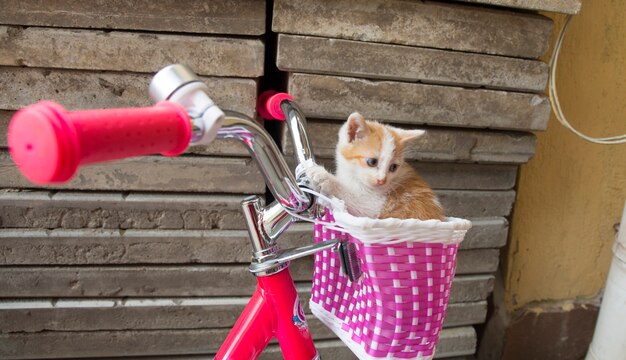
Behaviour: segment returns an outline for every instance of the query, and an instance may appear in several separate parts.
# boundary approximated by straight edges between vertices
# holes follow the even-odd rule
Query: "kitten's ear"
[[[400,142],[402,143],[406,143],[406,142],[411,140],[416,139],[424,135],[426,131],[424,130],[409,130],[394,128],[394,130],[400,138]]]
[[[346,129],[348,142],[351,143],[356,140],[361,139],[367,136],[369,132],[369,128],[367,126],[366,121],[362,115],[358,112],[354,112],[348,117]]]

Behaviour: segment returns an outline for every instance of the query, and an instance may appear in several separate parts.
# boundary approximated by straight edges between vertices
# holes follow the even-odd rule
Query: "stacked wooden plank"
[[[247,194],[264,194],[265,188],[260,173],[243,146],[232,142],[217,142],[176,158],[150,156],[85,168],[67,185],[36,188],[21,177],[12,164],[6,148],[6,126],[15,110],[43,99],[53,99],[69,109],[149,106],[148,84],[155,71],[171,63],[187,63],[208,86],[217,105],[254,117],[258,82],[264,71],[266,1],[185,1],[124,1],[112,0],[93,2],[58,0],[42,2],[2,0],[0,6],[0,122],[3,134],[0,146],[0,219],[0,358],[7,359],[159,355],[202,353],[213,353],[252,288],[254,279],[247,271],[250,253],[238,203]]]
[[[582,4],[582,0],[457,0],[460,1],[475,3],[481,3],[496,6],[523,9],[554,12],[570,14],[578,14],[581,9]]]
[[[151,156],[84,168],[71,183],[40,188],[29,184],[11,164],[4,135],[1,140],[0,215],[0,358],[173,356],[179,354],[214,354],[254,289],[254,279],[247,270],[250,252],[239,207],[242,195],[264,193],[264,186],[257,168],[239,144],[221,141],[177,158]],[[130,3],[112,0],[90,4],[55,1],[43,3],[4,1],[0,22],[0,128],[5,134],[9,119],[17,109],[43,99],[53,99],[69,109],[103,108],[150,105],[146,89],[153,72],[170,63],[187,63],[207,82],[218,105],[253,116],[257,87],[256,79],[263,74],[263,45],[259,39],[265,28],[264,2],[245,1],[230,9],[226,1],[213,2],[210,7],[194,1],[189,11],[181,11],[175,1]],[[483,299],[491,286],[491,278],[471,275],[458,279],[454,298],[471,302],[451,307],[447,327],[466,323],[485,312]],[[325,357],[346,356],[349,352],[318,320],[310,319],[318,347]],[[292,271],[304,303],[308,303],[311,275],[310,259],[295,263]],[[441,354],[454,354],[460,343],[473,339],[474,334],[464,329],[443,332]],[[284,246],[300,246],[311,241],[311,232],[296,226]],[[273,344],[263,357],[282,358]]]
[[[545,130],[549,107],[543,94],[548,67],[535,59],[546,51],[552,25],[548,19],[531,13],[454,3],[359,0],[274,1],[272,18],[267,20],[265,0],[226,1],[114,0],[91,2],[52,0],[44,2],[0,0],[0,132],[4,133],[15,110],[42,99],[53,99],[69,109],[103,108],[150,105],[146,89],[153,72],[166,65],[179,62],[189,64],[206,83],[219,106],[253,116],[259,78],[263,75],[265,28],[268,21],[278,35],[277,66],[288,73],[289,87],[308,117],[317,156],[331,168],[338,127],[351,111],[359,111],[369,118],[404,126],[426,128],[428,134],[408,150],[407,158],[436,189],[449,214],[473,219],[474,227],[463,243],[449,308],[437,358],[463,357],[473,353],[477,335],[472,325],[484,322],[500,249],[505,244],[518,166],[528,161],[534,153],[535,137],[528,131]],[[266,192],[258,170],[241,145],[227,140],[196,148],[177,158],[152,156],[84,168],[70,184],[37,188],[26,182],[11,164],[4,135],[0,141],[0,359],[120,357],[206,359],[214,354],[254,289],[255,280],[247,271],[250,252],[239,203],[244,195]],[[463,0],[468,3],[575,13],[580,9],[580,0]],[[314,318],[309,319],[319,352],[327,359],[353,359],[350,351]],[[311,258],[294,262],[292,269],[303,304],[309,303]],[[311,241],[311,225],[295,224],[283,241],[284,247],[305,245]],[[261,358],[282,359],[278,346],[273,343]],[[282,144],[287,156],[294,151],[283,132]]]
[[[310,132],[316,155],[332,169],[338,129],[352,111],[358,111],[367,118],[403,127],[427,129],[426,135],[411,145],[406,154],[408,160],[436,190],[448,215],[470,218],[474,226],[461,248],[449,315],[462,308],[466,316],[463,321],[449,321],[447,331],[461,331],[454,353],[438,353],[439,357],[472,355],[475,351],[476,335],[472,325],[483,323],[487,313],[486,299],[492,289],[493,274],[498,268],[499,250],[506,243],[508,224],[506,217],[510,215],[515,197],[515,186],[518,165],[528,162],[534,153],[535,138],[529,131],[546,129],[550,109],[549,102],[543,94],[548,75],[548,65],[536,59],[547,50],[552,28],[552,20],[535,14],[468,5],[419,1],[347,0],[322,0],[314,1],[274,0],[272,29],[277,35],[277,68],[288,73],[288,90],[298,102],[308,119]],[[473,281],[485,292],[461,295],[460,282]],[[284,128],[282,142],[285,154],[293,154],[292,142]],[[301,225],[304,234],[311,230],[305,225]]]

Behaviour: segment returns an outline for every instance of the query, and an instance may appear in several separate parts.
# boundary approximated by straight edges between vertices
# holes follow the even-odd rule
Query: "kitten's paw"
[[[316,165],[309,167],[305,170],[307,177],[311,180],[311,184],[317,191],[328,192],[328,185],[331,181],[333,175],[328,172],[325,168],[319,165]]]

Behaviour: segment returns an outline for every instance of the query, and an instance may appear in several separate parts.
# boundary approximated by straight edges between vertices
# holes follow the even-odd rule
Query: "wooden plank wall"
[[[150,105],[146,89],[153,72],[170,63],[188,63],[208,85],[218,106],[254,116],[259,77],[263,76],[267,21],[278,35],[276,66],[288,74],[288,88],[307,114],[315,150],[321,161],[331,167],[338,126],[355,109],[371,118],[404,126],[426,128],[428,134],[408,150],[408,159],[436,189],[449,215],[471,218],[475,224],[463,244],[437,357],[461,360],[475,351],[477,335],[472,325],[484,322],[500,249],[506,242],[518,166],[531,159],[536,140],[530,131],[544,130],[550,109],[544,94],[548,65],[536,60],[547,48],[553,24],[546,18],[529,12],[495,9],[490,5],[575,13],[581,7],[578,0],[525,1],[521,0],[466,0],[484,5],[454,3],[359,0],[273,1],[273,17],[267,20],[265,0],[226,1],[191,1],[158,0],[81,2],[68,0],[32,1],[0,0],[0,130],[3,134],[14,111],[41,99],[53,99],[69,109],[101,108]],[[247,271],[249,245],[238,202],[246,195],[266,192],[258,170],[241,145],[227,140],[191,149],[178,159],[150,156],[86,168],[68,185],[36,188],[26,182],[11,164],[4,135],[0,141],[0,359],[73,358],[210,359],[254,289],[254,279]],[[348,349],[316,319],[308,317],[319,351],[326,359],[353,359]],[[307,313],[312,269],[311,258],[294,262],[292,271]],[[312,229],[308,224],[295,224],[284,239],[285,247],[310,243]],[[276,343],[263,354],[262,359],[282,359]],[[293,152],[288,138],[283,131],[281,142],[287,156]]]
[[[262,194],[266,191],[259,171],[242,145],[227,141],[193,149],[178,158],[151,156],[87,167],[68,185],[36,188],[26,182],[13,166],[6,150],[6,138],[2,135],[0,159],[0,251],[0,359],[115,357],[188,354],[212,354],[253,288],[253,278],[246,270],[250,255],[238,202],[247,194]],[[264,73],[266,2],[261,0],[227,1],[163,1],[23,1],[1,0],[0,19],[0,126],[4,134],[9,120],[15,110],[42,99],[53,99],[69,109],[103,108],[150,105],[147,86],[154,72],[171,63],[188,63],[208,86],[212,97],[219,106],[254,116],[259,79]],[[307,271],[302,268],[298,278],[306,281]],[[329,335],[316,324],[323,337]]]
[[[491,280],[485,295],[490,294],[493,274],[498,268],[499,250],[506,242],[509,215],[514,203],[517,167],[531,159],[535,148],[535,138],[531,131],[545,130],[550,112],[550,105],[544,93],[549,71],[547,64],[537,60],[548,48],[552,30],[552,20],[534,13],[463,4],[422,1],[350,0],[320,0],[316,1],[274,0],[272,28],[277,34],[276,67],[288,74],[288,90],[298,101],[308,119],[316,155],[332,170],[338,129],[352,111],[358,111],[368,118],[403,127],[427,129],[426,135],[410,146],[405,157],[437,191],[448,215],[472,218],[474,225],[462,247],[458,264],[458,281],[469,274]],[[577,2],[553,2],[515,2],[519,6],[528,9],[549,9],[554,6],[570,11]],[[471,356],[475,351],[476,337],[469,337],[454,352],[454,356]],[[469,329],[468,335],[473,333],[473,327],[459,326],[484,322],[487,308],[483,307],[473,320],[447,329]],[[452,308],[486,301],[487,297],[463,298],[452,296]],[[286,154],[293,154],[293,148],[287,130],[283,129],[282,145]],[[511,6],[511,0],[478,1],[490,5]],[[453,355],[438,353],[441,358]]]

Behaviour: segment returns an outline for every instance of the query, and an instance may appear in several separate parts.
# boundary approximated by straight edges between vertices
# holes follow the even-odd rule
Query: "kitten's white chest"
[[[361,183],[350,177],[346,178],[338,175],[339,180],[346,188],[350,189],[350,194],[344,194],[348,197],[342,197],[346,202],[349,212],[355,215],[373,218],[377,218],[385,205],[387,200],[387,196]]]
[[[382,210],[386,202],[386,197],[376,194],[372,193],[368,194],[364,192],[362,195],[357,197],[355,201],[351,201],[351,204],[356,208],[352,210],[352,212],[361,216],[373,218],[377,218]]]

